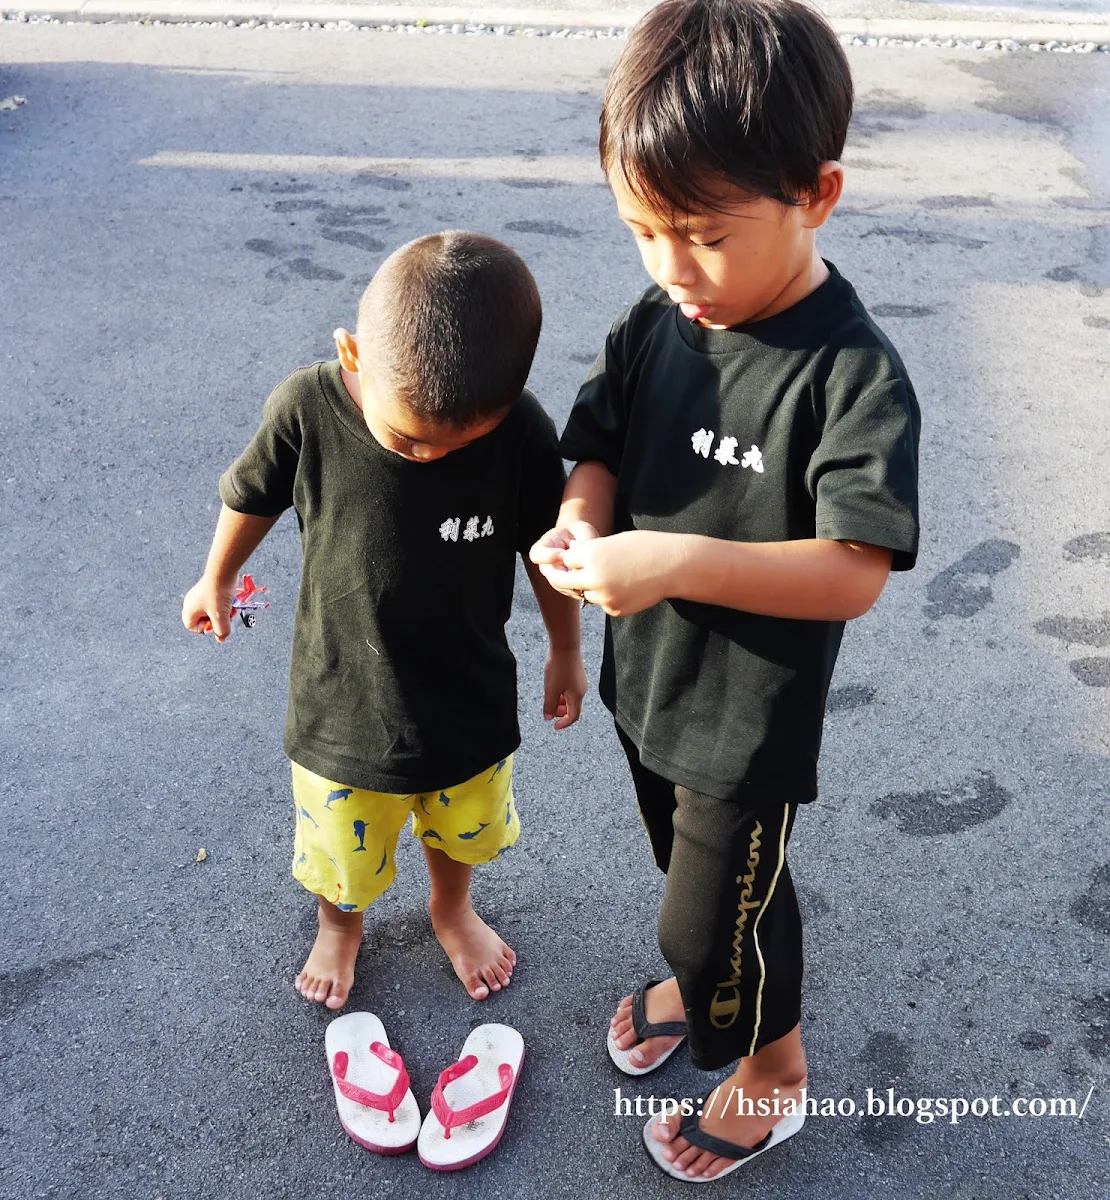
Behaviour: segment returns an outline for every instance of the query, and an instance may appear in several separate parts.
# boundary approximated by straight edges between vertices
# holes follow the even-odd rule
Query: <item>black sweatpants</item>
[[[668,781],[642,765],[635,745],[618,726],[617,732],[628,759],[641,813],[657,864],[667,875],[659,923],[659,947],[676,977],[685,1010],[692,1061],[701,1070],[717,1070],[785,1035],[800,1022],[803,965],[801,917],[785,854],[797,805],[770,802],[757,806],[714,798]]]

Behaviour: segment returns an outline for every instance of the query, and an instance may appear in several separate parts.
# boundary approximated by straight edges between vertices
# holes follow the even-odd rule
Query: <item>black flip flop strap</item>
[[[687,1029],[685,1022],[671,1022],[651,1023],[647,1021],[645,1003],[646,990],[656,985],[661,981],[649,981],[635,991],[632,998],[632,1021],[634,1030],[641,1041],[656,1037],[667,1036],[686,1036]]]
[[[723,1158],[739,1161],[758,1153],[765,1148],[773,1133],[769,1133],[753,1147],[745,1147],[714,1136],[701,1129],[696,1114],[683,1115],[680,1126],[680,1133],[691,1145]]]

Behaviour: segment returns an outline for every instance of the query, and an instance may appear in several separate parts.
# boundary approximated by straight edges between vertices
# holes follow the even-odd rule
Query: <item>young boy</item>
[[[318,898],[320,932],[295,985],[302,995],[337,1010],[349,996],[366,908],[394,881],[396,841],[410,813],[428,865],[432,926],[462,983],[478,1001],[509,984],[515,953],[474,913],[469,888],[473,866],[494,859],[515,842],[520,831],[511,788],[513,752],[519,746],[515,662],[504,635],[514,587],[515,561],[556,517],[565,476],[553,424],[525,386],[542,324],[540,298],[529,269],[508,246],[473,233],[447,232],[420,238],[390,255],[361,299],[355,336],[337,329],[338,360],[298,369],[269,396],[258,433],[219,482],[223,505],[204,575],[184,599],[185,627],[226,640],[236,574],[285,509],[295,507],[302,536],[303,570],[295,620],[284,747],[291,761],[296,822],[293,875]],[[543,713],[560,730],[577,720],[586,684],[580,657],[578,603],[555,594],[526,559],[526,569],[549,634]]]
[[[837,38],[817,13],[794,0],[664,0],[637,25],[609,80],[601,120],[600,157],[618,208],[655,283],[614,325],[578,396],[560,445],[565,458],[575,460],[557,525],[531,551],[547,578],[562,591],[599,605],[609,614],[599,693],[615,719],[656,861],[667,875],[658,936],[674,977],[623,999],[610,1026],[610,1054],[628,1074],[644,1074],[688,1037],[694,1065],[709,1071],[740,1064],[696,1113],[648,1122],[643,1140],[666,1173],[705,1183],[796,1132],[802,1118],[784,1116],[803,1095],[807,1068],[800,1035],[801,922],[784,852],[798,806],[814,800],[824,705],[845,621],[865,614],[882,591],[890,570],[909,570],[916,558],[918,406],[906,370],[845,279],[816,253],[815,236],[841,197],[843,149],[852,105],[850,72]],[[759,1112],[760,1099],[781,1104]]]

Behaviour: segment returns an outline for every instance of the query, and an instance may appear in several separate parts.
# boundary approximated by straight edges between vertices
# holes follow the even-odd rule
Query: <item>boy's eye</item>
[[[726,239],[726,235],[712,241],[704,242],[694,242],[693,244],[700,248],[714,249],[720,247]]]

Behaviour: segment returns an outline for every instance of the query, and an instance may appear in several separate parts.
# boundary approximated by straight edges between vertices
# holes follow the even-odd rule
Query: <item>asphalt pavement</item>
[[[323,1052],[325,1014],[291,988],[313,934],[313,904],[290,878],[292,815],[280,737],[299,554],[295,521],[285,517],[251,563],[274,607],[222,647],[181,629],[179,599],[200,570],[217,511],[216,478],[254,430],[264,396],[290,369],[330,353],[330,330],[353,319],[360,289],[392,246],[438,227],[475,227],[510,241],[534,268],[546,306],[532,386],[559,423],[611,321],[647,282],[594,162],[599,95],[619,42],[314,32],[0,25],[0,103],[0,151],[0,595],[7,632],[0,645],[0,803],[6,833],[0,882],[0,1197],[262,1198],[335,1196],[662,1197],[680,1193],[645,1157],[638,1118],[616,1115],[613,1096],[701,1096],[713,1082],[680,1058],[641,1081],[617,1075],[603,1049],[609,1013],[629,987],[664,970],[653,931],[660,891],[616,739],[594,694],[580,726],[557,736],[539,720],[543,632],[525,587],[510,629],[519,654],[524,742],[515,779],[524,832],[517,849],[477,876],[476,903],[520,955],[511,988],[481,1005],[469,1001],[430,934],[419,849],[404,838],[398,883],[371,912],[351,1006],[378,1012],[408,1063],[420,1105],[475,1023],[504,1020],[523,1032],[528,1055],[505,1138],[493,1157],[456,1177],[433,1177],[413,1156],[385,1161],[350,1143],[337,1124]],[[916,571],[893,579],[874,611],[849,628],[830,700],[819,801],[799,814],[791,854],[806,921],[805,1021],[811,1096],[865,1105],[868,1087],[881,1097],[1088,1098],[1082,1118],[814,1116],[791,1142],[715,1188],[751,1197],[1091,1200],[1107,1196],[1110,879],[1107,815],[1110,696],[1110,526],[1105,448],[1110,438],[1110,57],[877,49],[851,51],[860,98],[849,147],[847,192],[822,244],[903,353],[922,402],[922,551]],[[602,621],[588,610],[585,653],[595,677]]]

